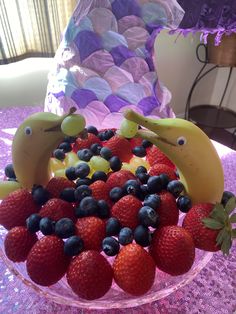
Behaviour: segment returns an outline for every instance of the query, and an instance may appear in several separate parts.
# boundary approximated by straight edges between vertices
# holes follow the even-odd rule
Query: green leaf
[[[210,215],[210,217],[222,222],[223,224],[227,218],[227,215],[222,204],[216,204],[214,208],[210,214],[209,217]]]
[[[232,238],[235,239],[236,237],[236,229],[233,229],[231,233],[232,233]]]
[[[225,233],[227,233],[228,232],[226,228],[223,228],[218,234],[216,239],[217,243],[217,245],[220,245],[220,247],[224,239],[225,235]]]
[[[236,199],[235,197],[231,197],[228,201],[225,207],[225,210],[228,215],[230,215],[232,213],[236,206]]]
[[[224,254],[228,255],[231,247],[232,245],[231,234],[229,233],[228,232],[226,237],[225,237],[221,246],[221,249]]]
[[[230,220],[231,223],[236,223],[236,213],[235,213],[231,215]]]
[[[225,225],[221,222],[211,218],[205,218],[202,220],[206,227],[211,228],[209,229],[219,230],[223,228],[224,226]]]

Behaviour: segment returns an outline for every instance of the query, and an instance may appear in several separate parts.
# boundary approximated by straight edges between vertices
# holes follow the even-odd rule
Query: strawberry
[[[135,180],[136,178],[133,173],[127,170],[119,170],[119,171],[109,174],[108,178],[106,182],[106,183],[108,187],[109,191],[114,187],[123,187],[124,183],[128,180],[134,179]]]
[[[161,174],[165,174],[168,175],[169,179],[172,180],[176,180],[177,178],[176,174],[174,169],[165,164],[161,164],[157,163],[159,164],[155,164],[150,168],[149,173],[152,176],[156,176]]]
[[[70,261],[70,258],[64,254],[64,244],[63,240],[53,235],[48,235],[50,236],[45,236],[35,243],[28,255],[26,263],[27,271],[30,278],[37,284],[44,286],[49,286],[59,281],[65,274]]]
[[[76,186],[76,184],[74,182],[67,179],[63,177],[55,177],[51,178],[46,187],[49,193],[51,198],[59,198],[62,191],[66,188],[75,188]]]
[[[126,292],[132,295],[139,296],[144,294],[149,291],[153,284],[155,276],[155,269],[156,271],[155,263],[153,259],[146,250],[139,245],[134,243],[124,246],[116,257],[113,264],[114,278],[118,286]]]
[[[7,257],[12,261],[15,262],[24,262],[26,259],[29,252],[37,240],[37,238],[36,234],[33,234],[28,231],[26,227],[22,226],[17,226],[12,229],[8,232],[4,241],[5,252]]]
[[[75,215],[75,211],[73,206],[72,204],[61,199],[53,198],[46,202],[39,212],[40,217],[47,217],[53,220],[53,221],[57,221],[61,219],[62,218],[70,218],[75,223],[77,219]]]
[[[186,215],[183,222],[183,226],[192,236],[196,247],[203,250],[210,251],[214,252],[219,250],[220,248],[216,243],[216,239],[219,232],[218,230],[214,230],[206,227],[202,220],[208,217],[214,208],[214,204],[205,203],[201,203],[203,204],[198,204],[194,205]]]
[[[92,300],[100,298],[108,292],[111,286],[113,277],[113,271],[111,266],[105,257],[96,251],[89,250],[83,252],[78,256],[73,259],[70,264],[67,273],[67,279],[68,283],[74,292],[80,297],[88,300]]]
[[[154,232],[151,244],[149,248],[150,253],[154,259],[158,268],[162,271],[174,276],[180,275],[185,273],[189,271],[193,264],[195,256],[195,249],[194,242],[192,238],[190,233],[185,229],[179,226],[165,226],[164,228],[158,229]]]
[[[19,189],[13,192],[12,192],[1,202],[0,207],[0,224],[4,226],[8,230],[16,226],[25,226],[27,218],[32,214],[38,212],[38,207],[34,201],[32,195],[25,189]]]
[[[132,149],[137,146],[141,146],[142,144],[143,139],[139,137],[136,138],[136,137],[130,139],[130,144]]]
[[[112,151],[112,155],[114,156],[118,156],[119,157],[121,161],[125,162],[129,162],[129,161],[132,157],[133,156],[130,143],[128,140],[123,137],[119,135],[115,135],[107,141],[104,145],[104,146],[108,148]]]
[[[84,242],[84,246],[85,250],[95,250],[100,251],[102,248],[102,241],[105,237],[106,231],[105,222],[99,218],[91,216],[92,217],[86,217],[78,219],[78,220],[76,224],[76,234],[81,237]]]
[[[123,197],[120,200],[114,204],[111,210],[111,216],[117,218],[120,222],[123,227],[128,227],[132,229],[135,229],[139,223],[138,216],[139,209],[142,207],[142,202],[138,199],[132,195],[127,195]]]
[[[107,185],[104,181],[100,180],[98,180],[89,185],[89,187],[92,191],[92,197],[96,199],[97,200],[104,200],[109,202],[110,201],[109,194],[109,190]]]
[[[146,158],[150,165],[151,166],[158,163],[159,164],[164,164],[174,169],[176,168],[174,164],[172,162],[159,148],[154,145],[153,146],[147,149],[147,153]]]
[[[91,133],[88,133],[87,139],[77,138],[75,143],[73,147],[73,151],[76,152],[79,150],[86,148],[90,148],[91,145],[95,143],[97,143],[102,146],[102,143],[100,139],[95,135]]]
[[[174,197],[171,193],[166,191],[163,191],[159,193],[159,194],[161,201],[160,205],[156,210],[159,216],[159,218],[160,222],[159,227],[161,227],[169,225],[177,225],[179,217],[179,209],[177,208],[176,201]]]

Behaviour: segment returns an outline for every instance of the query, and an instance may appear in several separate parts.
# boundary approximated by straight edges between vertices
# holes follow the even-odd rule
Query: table
[[[136,308],[120,310],[100,311],[79,309],[67,306],[61,306],[37,295],[27,287],[8,270],[3,262],[0,261],[0,314],[8,314],[15,313],[24,314],[28,313],[33,314],[55,314],[65,313],[70,314],[121,314],[125,313],[132,314],[187,314],[196,314],[200,313],[213,314],[231,314],[236,313],[236,243],[234,243],[230,257],[225,257],[220,253],[215,253],[213,257],[206,267],[201,272],[191,283],[165,298],[159,301]],[[0,109],[0,169],[2,170],[6,162],[10,162],[10,153],[9,149],[16,126],[26,117],[34,112],[42,111],[44,107],[38,106],[32,107],[13,107],[4,109]],[[218,143],[213,142],[221,158],[226,178],[225,189],[229,190],[236,194],[236,152]]]

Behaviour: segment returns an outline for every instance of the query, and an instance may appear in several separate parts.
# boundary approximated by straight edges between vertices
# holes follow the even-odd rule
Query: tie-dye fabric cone
[[[50,73],[45,106],[45,110],[60,114],[67,112],[71,106],[77,107],[79,112],[85,116],[88,124],[92,124],[98,127],[108,127],[118,125],[122,117],[122,113],[126,108],[130,107],[147,116],[164,117],[173,117],[174,113],[169,105],[171,99],[171,95],[167,88],[160,82],[157,76],[154,59],[154,40],[162,28],[176,29],[183,18],[184,13],[177,1],[173,0],[88,0],[79,2],[69,22],[55,57],[55,68]]]

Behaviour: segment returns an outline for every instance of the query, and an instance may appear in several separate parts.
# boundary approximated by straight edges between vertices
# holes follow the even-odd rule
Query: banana
[[[77,129],[80,136],[84,135],[85,120],[81,119],[81,116],[73,114],[76,109],[72,107],[68,114],[61,116],[52,113],[44,112],[36,113],[30,116],[20,125],[15,134],[12,145],[12,156],[13,166],[18,182],[13,182],[5,181],[0,182],[0,199],[4,198],[11,192],[16,189],[21,188],[31,189],[35,184],[45,186],[49,180],[51,175],[50,168],[50,158],[54,149],[62,142],[66,134],[62,132],[61,126],[65,118],[72,116],[79,116],[80,125],[78,125]],[[71,122],[75,123],[75,119]]]
[[[174,119],[169,118],[156,120],[145,117],[129,109],[123,113],[125,118],[147,128],[138,130],[136,135],[148,140],[161,149],[176,166],[179,172],[180,178],[185,187],[186,194],[191,198],[193,204],[203,202],[216,203],[221,201],[222,196],[224,189],[224,176],[221,161],[212,143],[206,134],[194,124],[183,119],[173,118]]]

